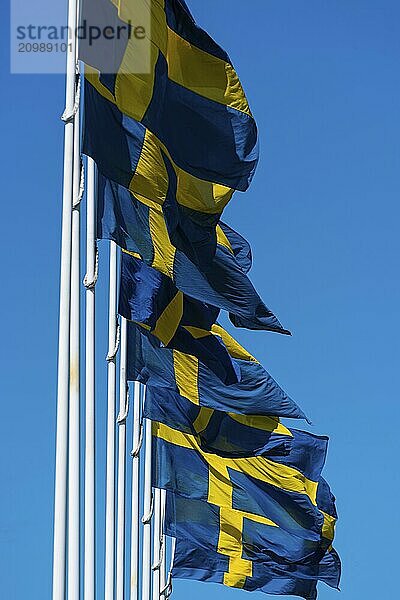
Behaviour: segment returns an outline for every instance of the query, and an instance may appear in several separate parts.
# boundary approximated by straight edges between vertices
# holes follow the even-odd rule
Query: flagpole
[[[116,379],[116,357],[118,349],[117,322],[117,246],[111,240],[110,244],[109,267],[109,313],[108,336],[109,348],[107,358],[108,365],[107,438],[106,479],[106,515],[105,538],[105,600],[114,600],[114,562],[115,554],[114,550],[115,534],[115,427]]]
[[[118,483],[117,502],[118,506],[117,517],[117,541],[116,564],[116,600],[124,600],[125,556],[125,502],[126,480],[126,420],[128,412],[127,379],[126,369],[127,363],[127,320],[121,317],[121,339],[120,343],[121,347],[120,360],[120,395],[118,425]]]
[[[70,315],[71,273],[71,249],[73,170],[74,118],[73,114],[75,98],[76,37],[72,34],[67,55],[66,72],[64,154],[63,194],[62,215],[61,250],[59,317],[57,404],[56,448],[55,477],[54,515],[53,548],[53,581],[52,592],[53,600],[64,600],[66,573],[66,526],[68,426],[69,372],[69,356],[70,334],[69,325]],[[76,0],[69,0],[68,9],[68,21],[69,31],[75,32],[77,24],[77,5]]]
[[[84,283],[86,288],[86,371],[85,410],[85,525],[84,570],[84,600],[95,600],[95,286],[97,278],[96,225],[96,169],[94,161],[88,157],[87,205],[86,259],[87,269]]]
[[[153,564],[152,568],[153,576],[153,587],[152,594],[153,600],[160,600],[160,589],[161,584],[160,579],[161,557],[161,490],[156,488],[154,491],[154,512],[153,535]]]
[[[140,451],[141,447],[141,425],[140,421],[141,415],[141,384],[135,381],[134,386],[133,428],[132,470],[131,501],[132,506],[131,511],[131,555],[130,578],[130,600],[138,600],[139,586],[139,529],[140,525],[139,504]]]
[[[166,558],[167,550],[166,537],[164,533],[165,523],[166,497],[166,490],[162,489],[160,492],[160,503],[161,521],[160,525],[161,543],[161,548],[160,571],[160,588],[161,600],[165,599],[165,594],[161,593],[165,588],[166,584]]]
[[[81,190],[83,183],[81,179],[80,130],[80,111],[78,106],[75,118],[74,131],[74,167],[73,184],[72,241],[71,284],[70,344],[70,390],[69,413],[69,448],[68,471],[68,600],[79,600],[80,594],[80,288],[81,284],[80,273],[80,212]]]
[[[142,519],[143,525],[142,576],[142,600],[151,600],[151,529],[152,507],[152,442],[151,421],[145,418],[145,457],[144,480],[144,515]]]

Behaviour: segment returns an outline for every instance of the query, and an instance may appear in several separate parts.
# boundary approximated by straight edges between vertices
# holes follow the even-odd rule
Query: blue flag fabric
[[[103,30],[121,31],[124,35],[103,36],[80,43],[80,58],[92,67],[87,74],[100,95],[123,115],[124,126],[131,128],[130,121],[139,121],[166,147],[174,163],[189,176],[239,190],[246,190],[254,174],[258,159],[257,128],[239,79],[226,52],[215,43],[195,22],[186,4],[180,0],[120,0],[117,8],[112,0],[85,0],[83,4],[83,19]],[[136,34],[136,25],[141,25],[142,40]],[[97,120],[97,129],[104,129],[104,120]]]
[[[211,333],[211,328],[218,315],[219,310],[187,297],[174,286],[172,280],[149,266],[141,260],[123,251],[122,255],[121,268],[119,306],[119,313],[128,320],[137,323],[148,334],[152,334],[167,348],[174,348],[182,352],[192,354],[205,364],[224,383],[229,385],[238,381],[238,371],[222,341]]]
[[[252,591],[256,590],[278,594],[290,593],[305,598],[316,598],[316,582],[321,581],[338,588],[340,576],[340,559],[332,547],[337,516],[334,498],[321,474],[326,455],[327,439],[291,428],[292,446],[288,454],[275,456],[254,456],[247,458],[227,458],[208,453],[202,450],[195,436],[184,434],[158,423],[153,423],[153,436],[154,486],[168,490],[166,534],[177,538],[173,576],[215,582]]]
[[[295,550],[298,544],[288,532],[265,521],[257,520],[254,515],[237,511],[228,511],[215,505],[178,496],[168,492],[167,497],[166,526],[165,532],[176,539],[172,577],[220,583],[230,587],[236,587],[249,591],[261,591],[269,594],[282,595],[292,595],[313,600],[317,597],[317,582],[321,581],[334,588],[338,588],[340,579],[341,566],[339,557],[331,545],[331,540],[322,539],[307,556],[299,556]]]
[[[292,449],[293,435],[288,428],[281,424],[278,417],[267,417],[238,415],[234,413],[226,413],[198,406],[176,394],[167,393],[163,390],[147,388],[144,416],[149,419],[160,422],[179,431],[193,435],[202,451],[219,455],[223,457],[236,458],[255,456],[273,456],[288,455]]]
[[[154,203],[145,204],[136,199],[129,191],[100,175],[99,179],[98,222],[98,238],[111,239],[123,248],[142,257],[147,264],[172,279],[177,288],[187,295],[199,301],[229,312],[231,319],[236,326],[252,329],[267,330],[285,334],[289,333],[262,301],[246,274],[251,265],[251,253],[249,245],[242,237],[220,221],[216,228],[217,244],[215,255],[207,267],[197,265],[188,258],[194,252],[187,243],[184,251],[177,249],[171,242],[162,209]]]
[[[234,257],[244,273],[248,273],[252,264],[252,255],[249,243],[239,234],[222,221],[214,222],[213,215],[208,219],[209,223],[187,218],[187,209],[182,209],[173,198],[161,207],[154,202],[139,200],[125,188],[106,178],[98,172],[98,193],[97,230],[99,239],[109,239],[115,241],[121,248],[138,253],[139,248],[148,261],[153,261],[157,251],[157,242],[153,240],[153,235],[167,234],[169,245],[182,251],[191,262],[203,269],[209,268],[210,256],[215,254],[216,243],[225,246]],[[170,240],[175,234],[174,243]],[[165,229],[160,223],[165,222]],[[209,247],[214,244],[212,252]],[[176,207],[171,209],[171,203]]]
[[[260,518],[268,518],[276,526],[291,534],[293,541],[290,556],[301,560],[319,549],[325,527],[325,514],[317,507],[317,489],[327,450],[327,438],[292,429],[292,450],[288,455],[268,456],[255,456],[244,458],[227,458],[203,451],[195,436],[178,431],[159,423],[153,422],[153,483],[155,487],[166,489],[180,496],[211,503],[223,508],[248,513]],[[280,551],[284,552],[284,543]]]
[[[180,351],[160,347],[160,343],[151,335],[146,335],[133,322],[128,325],[128,380],[139,381],[147,385],[148,394],[154,399],[153,410],[158,411],[159,417],[164,405],[171,426],[184,428],[188,416],[192,421],[196,419],[202,407],[222,412],[240,415],[262,415],[270,417],[287,417],[301,419],[306,418],[302,411],[256,359],[252,356],[221,327],[216,325],[211,328],[213,335],[219,339],[228,352],[238,375],[238,383],[227,386],[223,384],[206,364],[194,356]]]

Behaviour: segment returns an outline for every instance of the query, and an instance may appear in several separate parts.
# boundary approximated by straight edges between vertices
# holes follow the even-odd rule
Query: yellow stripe
[[[205,430],[209,423],[214,413],[214,410],[206,407],[201,407],[198,415],[193,424],[194,429],[198,434]]]
[[[323,525],[322,532],[323,537],[329,540],[333,540],[334,539],[335,531],[336,519],[332,516],[322,511],[321,511],[324,517],[324,521]]]
[[[243,550],[242,544],[243,540],[243,529],[244,519],[248,518],[253,521],[274,527],[278,527],[275,523],[268,519],[263,517],[258,517],[244,512],[228,508],[220,507],[220,529],[217,552],[230,557],[229,563],[228,572],[224,574],[224,584],[231,587],[243,588],[246,578],[252,576],[252,561],[242,558]]]
[[[221,508],[220,513],[220,529],[217,552],[230,557],[228,572],[224,574],[224,584],[231,587],[243,588],[247,576],[252,576],[252,562],[242,558],[242,543],[241,545],[243,526],[243,516],[240,512],[228,509]]]
[[[149,225],[153,246],[154,253],[152,267],[171,278],[174,279],[174,264],[176,251],[175,247],[171,244],[163,215],[162,213],[158,213],[155,211],[149,211]]]
[[[131,256],[137,259],[138,259],[142,260],[142,256],[139,254],[135,252],[127,251],[129,250],[122,249],[122,252]]]
[[[231,245],[226,235],[219,224],[216,228],[217,239],[217,243],[222,246],[229,250],[230,253],[233,254],[233,250]]]
[[[172,162],[176,173],[178,182],[177,187],[177,200],[179,204],[200,212],[210,214],[221,213],[232,197],[234,190],[226,186],[209,182],[198,178],[181,169]]]
[[[172,429],[162,424],[158,423],[156,436],[172,444],[195,450],[203,457],[210,467],[210,478],[215,489],[209,491],[209,501],[221,506],[226,502],[232,489],[227,470],[229,468],[270,484],[281,489],[307,495],[315,506],[316,503],[317,482],[313,482],[294,468],[276,463],[262,456],[245,458],[236,458],[232,459],[219,457],[202,451],[194,437]],[[228,501],[228,506],[232,506],[231,502]],[[230,486],[230,491],[226,488]]]
[[[210,331],[209,331],[199,328],[192,326],[184,326],[184,330],[185,329],[191,334],[193,338],[197,339],[201,339],[211,335]]]
[[[259,429],[264,431],[273,432],[280,435],[284,435],[290,437],[294,437],[290,430],[280,423],[278,417],[273,417],[253,415],[245,415],[234,413],[228,413],[231,418],[236,421],[244,425],[255,429]]]
[[[168,52],[167,57],[169,79],[182,86],[204,97],[237,110],[251,116],[250,109],[240,81],[232,65],[196,47],[185,40],[168,27]]]
[[[129,40],[116,78],[115,93],[118,106],[126,114],[139,121],[143,119],[153,96],[155,76],[155,69],[160,50],[165,56],[167,49],[167,31],[166,14],[164,8],[164,2],[157,2],[153,0],[120,1],[119,12],[119,18],[125,22],[131,21],[133,30]],[[145,39],[136,39],[134,28],[139,25],[145,29]]]
[[[133,194],[143,196],[160,205],[163,204],[166,198],[169,182],[167,173],[160,149],[160,143],[156,137],[148,130],[146,130],[142,150],[137,166],[130,183],[129,188]]]
[[[199,179],[178,167],[172,160],[165,146],[159,141],[157,137],[146,129],[141,155],[129,186],[130,191],[136,195],[144,196],[160,205],[164,203],[167,195],[169,182],[167,171],[162,155],[162,151],[168,156],[177,176],[177,183],[176,198],[178,203],[182,205],[197,211],[212,214],[222,212],[235,191],[228,187]]]
[[[175,378],[178,389],[180,395],[186,398],[198,406],[200,404],[198,384],[198,375],[199,363],[198,359],[190,355],[185,354],[178,351],[174,350],[173,355]]]
[[[160,317],[157,321],[156,326],[152,333],[166,345],[169,343],[175,334],[183,316],[183,293],[179,291],[165,309]]]
[[[212,333],[216,335],[221,338],[228,351],[232,358],[244,360],[258,363],[258,361],[246,350],[225,330],[221,326],[214,324],[212,327]]]

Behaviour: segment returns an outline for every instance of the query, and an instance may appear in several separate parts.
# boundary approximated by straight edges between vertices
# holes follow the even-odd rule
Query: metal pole
[[[114,242],[110,242],[109,273],[109,316],[108,335],[109,347],[107,359],[108,363],[108,392],[107,425],[107,448],[106,471],[106,504],[105,559],[105,600],[114,600],[114,560],[115,554],[114,550],[115,536],[115,427],[116,379],[117,325],[117,248]]]
[[[151,528],[152,506],[152,442],[151,421],[145,419],[145,457],[144,480],[144,507],[143,526],[142,577],[142,600],[151,600]]]
[[[88,157],[87,208],[87,270],[85,279],[86,293],[86,352],[85,437],[85,537],[84,570],[84,600],[95,600],[95,298],[96,268],[96,171],[94,161]]]
[[[73,172],[74,118],[66,121],[64,137],[64,164],[61,251],[60,284],[58,360],[57,411],[54,518],[53,563],[53,600],[64,600],[65,594],[66,564],[66,522],[67,476],[68,426],[69,366],[69,350],[70,332],[69,327],[70,309],[71,245]],[[76,36],[72,35],[70,50],[67,54],[66,77],[66,114],[72,114],[75,100]],[[77,25],[77,5],[76,0],[69,0],[68,11],[68,27],[74,32]]]
[[[126,366],[127,362],[127,320],[121,317],[121,335],[120,374],[120,398],[118,424],[119,424],[118,447],[118,485],[117,502],[118,506],[117,519],[117,546],[116,569],[116,600],[124,600],[125,555],[125,500],[126,478],[126,419],[128,411],[127,384]]]
[[[161,521],[160,526],[161,544],[162,554],[160,562],[160,589],[161,591],[165,589],[167,576],[166,570],[167,566],[166,556],[167,554],[167,542],[166,537],[164,534],[165,512],[166,504],[166,490],[160,490],[161,495],[160,497]],[[165,598],[164,594],[161,595],[161,600]]]
[[[134,382],[133,429],[132,471],[132,494],[131,501],[132,505],[131,516],[131,557],[130,580],[130,600],[138,600],[139,584],[139,529],[140,525],[139,506],[140,449],[141,443],[141,426],[140,422],[141,410],[141,386],[139,382]]]
[[[80,273],[80,202],[81,168],[79,114],[79,107],[75,117],[74,132],[74,169],[72,225],[72,253],[71,276],[71,305],[70,328],[70,390],[69,413],[69,444],[68,477],[68,600],[79,600],[80,596],[80,288],[81,284]]]
[[[160,583],[161,551],[161,490],[156,488],[153,492],[154,504],[153,542],[153,565],[152,569],[153,573],[153,587],[152,594],[153,600],[159,600],[160,596],[161,582]]]

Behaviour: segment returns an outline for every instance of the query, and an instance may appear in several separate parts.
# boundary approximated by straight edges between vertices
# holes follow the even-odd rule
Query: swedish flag
[[[250,354],[220,326],[214,325],[211,329],[212,334],[221,342],[228,352],[238,376],[238,383],[227,386],[222,383],[211,369],[194,355],[174,349],[162,348],[153,337],[147,336],[134,323],[129,323],[128,332],[128,379],[140,381],[147,385],[147,393],[152,398],[150,418],[164,422],[174,428],[193,431],[187,424],[188,419],[194,421],[199,417],[200,409],[204,408],[226,413],[233,413],[232,417],[237,423],[241,422],[240,415],[252,416],[254,426],[261,430],[265,427],[264,421],[258,424],[254,415],[268,416],[271,424],[274,417],[306,418],[303,412],[255,358]],[[166,413],[165,420],[161,417],[163,406]]]
[[[135,194],[136,198],[146,205],[150,203],[162,207],[170,235],[173,239],[178,238],[177,221],[187,238],[192,237],[199,253],[197,259],[201,262],[207,262],[215,250],[215,226],[225,206],[232,194],[224,188],[191,178],[184,177],[172,162],[166,149],[162,148],[154,136],[146,133],[146,129],[139,123],[125,116],[112,104],[107,101],[86,81],[85,90],[85,114],[83,152],[94,159],[100,172],[107,178]]]
[[[185,234],[179,229],[181,251],[171,241],[166,218],[162,207],[151,201],[142,202],[122,186],[100,176],[98,190],[98,237],[113,240],[123,248],[141,256],[144,262],[173,280],[177,288],[187,295],[197,300],[229,312],[232,322],[237,326],[252,329],[263,329],[285,334],[289,334],[269,308],[263,302],[246,274],[251,265],[251,253],[249,245],[242,237],[222,222],[216,226],[217,244],[215,256],[205,265],[196,264],[195,255],[201,255],[203,246],[199,237],[193,236],[184,228]]]
[[[164,394],[163,391],[148,389],[147,393],[144,413],[147,418],[161,422],[170,427],[194,436],[201,449],[205,452],[231,458],[242,458],[254,456],[271,456],[288,455],[292,449],[293,441],[293,433],[281,423],[279,417],[273,417],[253,415],[249,416],[227,413],[208,408],[197,406],[188,402],[183,402],[179,396],[172,394]]]
[[[308,600],[314,600],[317,596],[317,582],[321,581],[334,588],[339,588],[341,569],[340,558],[330,543],[331,539],[322,537],[321,544],[311,544],[303,554],[296,552],[297,540],[286,531],[269,520],[243,511],[226,509],[204,502],[175,495],[169,492],[167,496],[166,533],[176,539],[174,561],[172,573],[173,577],[219,583],[231,587],[236,587],[249,591],[261,591],[268,594],[299,596]],[[324,513],[333,525],[336,520],[335,508],[332,515]]]
[[[140,259],[124,251],[122,255],[120,284],[119,313],[127,319],[138,324],[145,331],[158,339],[166,347],[193,354],[206,365],[226,384],[238,382],[238,371],[223,343],[211,333],[211,328],[218,315],[219,310],[186,296],[174,286],[172,280],[147,265]]]
[[[172,491],[169,501],[168,533],[178,538],[177,553],[174,572],[175,576],[215,581],[229,586],[280,594],[291,593],[307,598],[316,598],[315,585],[319,579],[337,588],[340,574],[340,562],[332,546],[336,516],[333,497],[321,474],[326,455],[327,439],[296,430],[290,430],[293,439],[291,451],[286,455],[239,458],[224,458],[203,451],[194,436],[178,432],[161,424],[153,423],[154,453],[154,485]]]
[[[87,76],[104,100],[125,116],[121,120],[130,128],[133,120],[143,124],[144,135],[153,147],[163,145],[180,174],[189,182],[193,179],[225,187],[224,193],[230,195],[230,189],[246,190],[252,178],[258,161],[257,129],[241,84],[227,53],[215,43],[207,33],[197,26],[185,3],[180,0],[84,0],[83,18],[114,30],[125,31],[128,35],[116,36],[110,40],[105,36],[81,45],[81,59],[92,67]],[[134,34],[136,25],[142,26],[143,40],[138,40]],[[102,118],[97,121],[97,130],[108,130]],[[110,144],[116,141],[110,136]]]
[[[233,508],[261,516],[268,515],[277,525],[282,526],[302,540],[320,541],[324,524],[324,516],[318,508],[316,499],[319,480],[325,460],[328,441],[326,437],[316,436],[299,430],[291,429],[292,439],[292,449],[289,455],[279,455],[271,457],[259,456],[239,458],[225,458],[203,451],[194,436],[178,431],[163,424],[154,422],[153,427],[154,453],[154,485],[174,492],[179,495],[209,502],[227,508]]]
[[[208,270],[218,244],[227,248],[245,273],[251,268],[252,256],[250,245],[245,239],[227,225],[210,214],[207,220],[198,221],[191,218],[192,213],[177,203],[173,189],[168,199],[162,206],[146,198],[139,199],[125,188],[106,178],[98,173],[98,239],[112,239],[122,248],[135,252],[140,248],[141,252],[151,264],[157,253],[161,253],[160,243],[168,248],[168,254],[180,251],[194,264],[202,270]],[[163,251],[167,257],[167,249]]]

